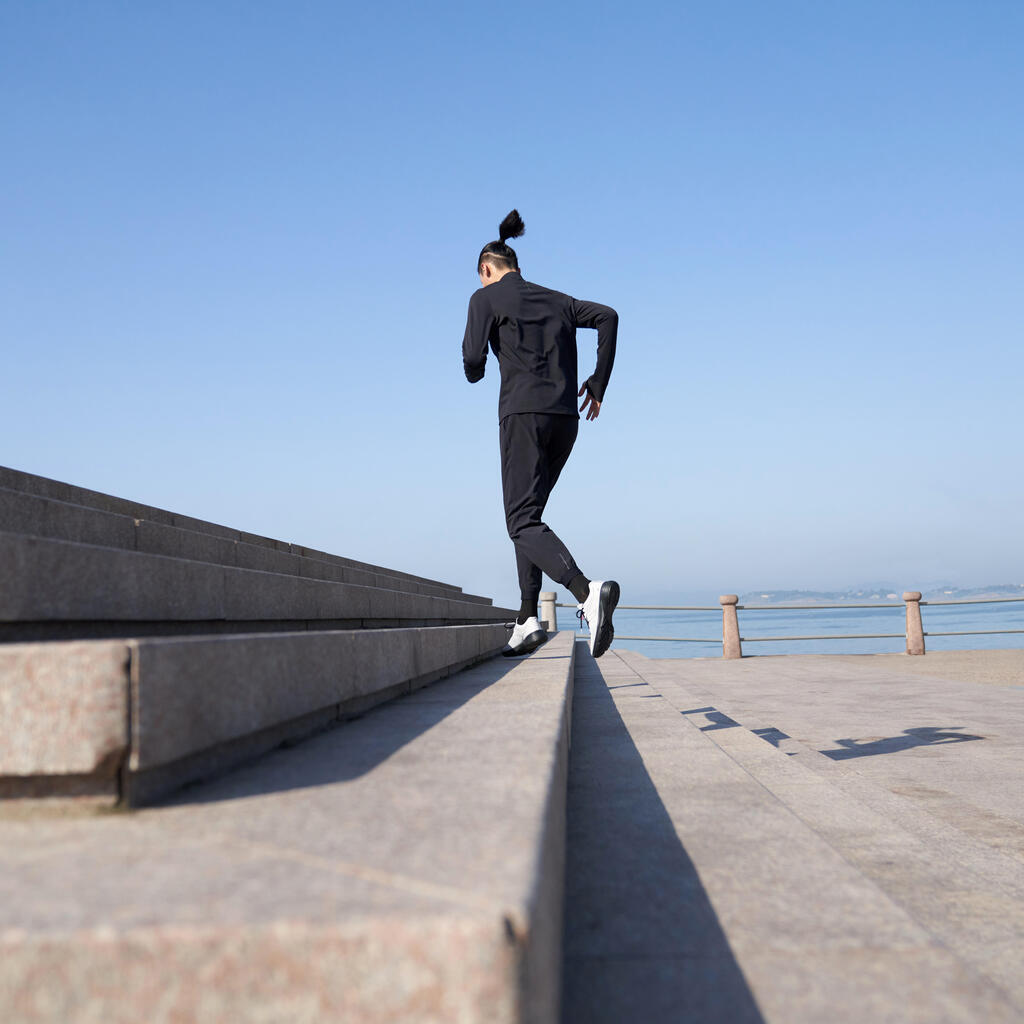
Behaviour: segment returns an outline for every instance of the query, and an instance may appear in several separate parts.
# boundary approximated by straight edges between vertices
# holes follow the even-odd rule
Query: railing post
[[[540,595],[540,616],[542,625],[550,632],[557,631],[556,592],[542,592]]]
[[[737,611],[738,595],[721,595],[720,600],[723,610],[723,659],[734,659],[742,657],[742,653]]]
[[[906,654],[911,655],[925,655],[925,645],[920,606],[922,594],[916,591],[909,591],[902,594],[902,598],[906,603]]]

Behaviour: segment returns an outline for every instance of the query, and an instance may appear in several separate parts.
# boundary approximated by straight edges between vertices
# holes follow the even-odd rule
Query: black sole
[[[501,651],[502,656],[507,657],[519,657],[531,653],[546,643],[548,639],[548,635],[542,631],[535,631],[527,636],[524,640],[522,644],[515,648],[507,646]]]
[[[600,618],[601,624],[595,643],[593,657],[598,658],[608,650],[614,638],[614,629],[612,623],[612,615],[620,597],[620,589],[617,581],[607,581],[602,585],[600,593]]]

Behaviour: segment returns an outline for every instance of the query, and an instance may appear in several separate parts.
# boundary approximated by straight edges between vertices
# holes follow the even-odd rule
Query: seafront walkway
[[[1003,1022],[1024,1020],[1024,651],[653,660],[615,647],[597,662],[567,629],[524,660],[499,658],[512,612],[456,586],[0,467],[0,1020],[5,1024],[327,1024],[505,1024],[710,1022]]]
[[[1009,1022],[1024,1019],[1024,651],[955,652],[947,655],[654,660],[614,648],[598,662],[566,631],[525,660],[488,660],[132,813],[48,814],[35,804],[0,817],[0,998],[5,1022],[193,1021],[546,1022],[563,1022],[624,1022]]]
[[[979,651],[905,655],[759,657],[740,660],[654,660],[615,648],[599,662],[578,657],[569,780],[564,1005],[565,1021],[862,1022],[1021,1021],[1024,1010],[1024,651]]]

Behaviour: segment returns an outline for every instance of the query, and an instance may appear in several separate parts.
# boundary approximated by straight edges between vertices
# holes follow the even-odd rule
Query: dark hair
[[[514,208],[502,221],[499,228],[499,240],[487,243],[482,249],[478,258],[477,271],[479,273],[485,260],[494,264],[500,269],[508,268],[519,270],[518,260],[515,251],[504,242],[508,238],[517,238],[524,234],[525,225],[518,211]]]

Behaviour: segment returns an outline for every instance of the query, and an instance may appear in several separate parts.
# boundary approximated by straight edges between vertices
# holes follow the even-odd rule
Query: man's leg
[[[535,601],[540,591],[542,571],[563,586],[583,575],[563,541],[542,521],[543,512],[552,489],[572,449],[578,428],[578,419],[570,416],[524,413],[511,415],[502,420],[500,429],[503,492],[508,532],[515,545],[522,598],[524,602]]]
[[[521,606],[516,622],[522,623],[529,617],[537,617],[539,596],[542,584],[542,572],[519,548],[515,547],[517,569],[521,598]]]
[[[580,570],[568,549],[543,521],[543,512],[551,491],[571,451],[578,429],[577,418],[544,414],[519,414],[506,417],[501,424],[502,477],[508,532],[516,547],[523,603],[522,609],[534,608],[540,585],[540,570],[571,591],[578,601],[591,632],[590,647],[592,655],[599,657],[608,649],[614,636],[612,614],[619,600],[619,584],[614,581],[590,581]]]
[[[551,417],[552,421],[547,431],[542,431],[543,451],[547,464],[547,481],[543,492],[537,495],[540,505],[540,514],[543,515],[549,497],[572,450],[577,434],[579,421],[571,416]],[[542,584],[542,570],[516,545],[517,569],[521,594],[521,606],[518,621],[523,622],[527,616],[537,617],[539,596]],[[589,582],[580,573],[580,580],[584,586]]]

